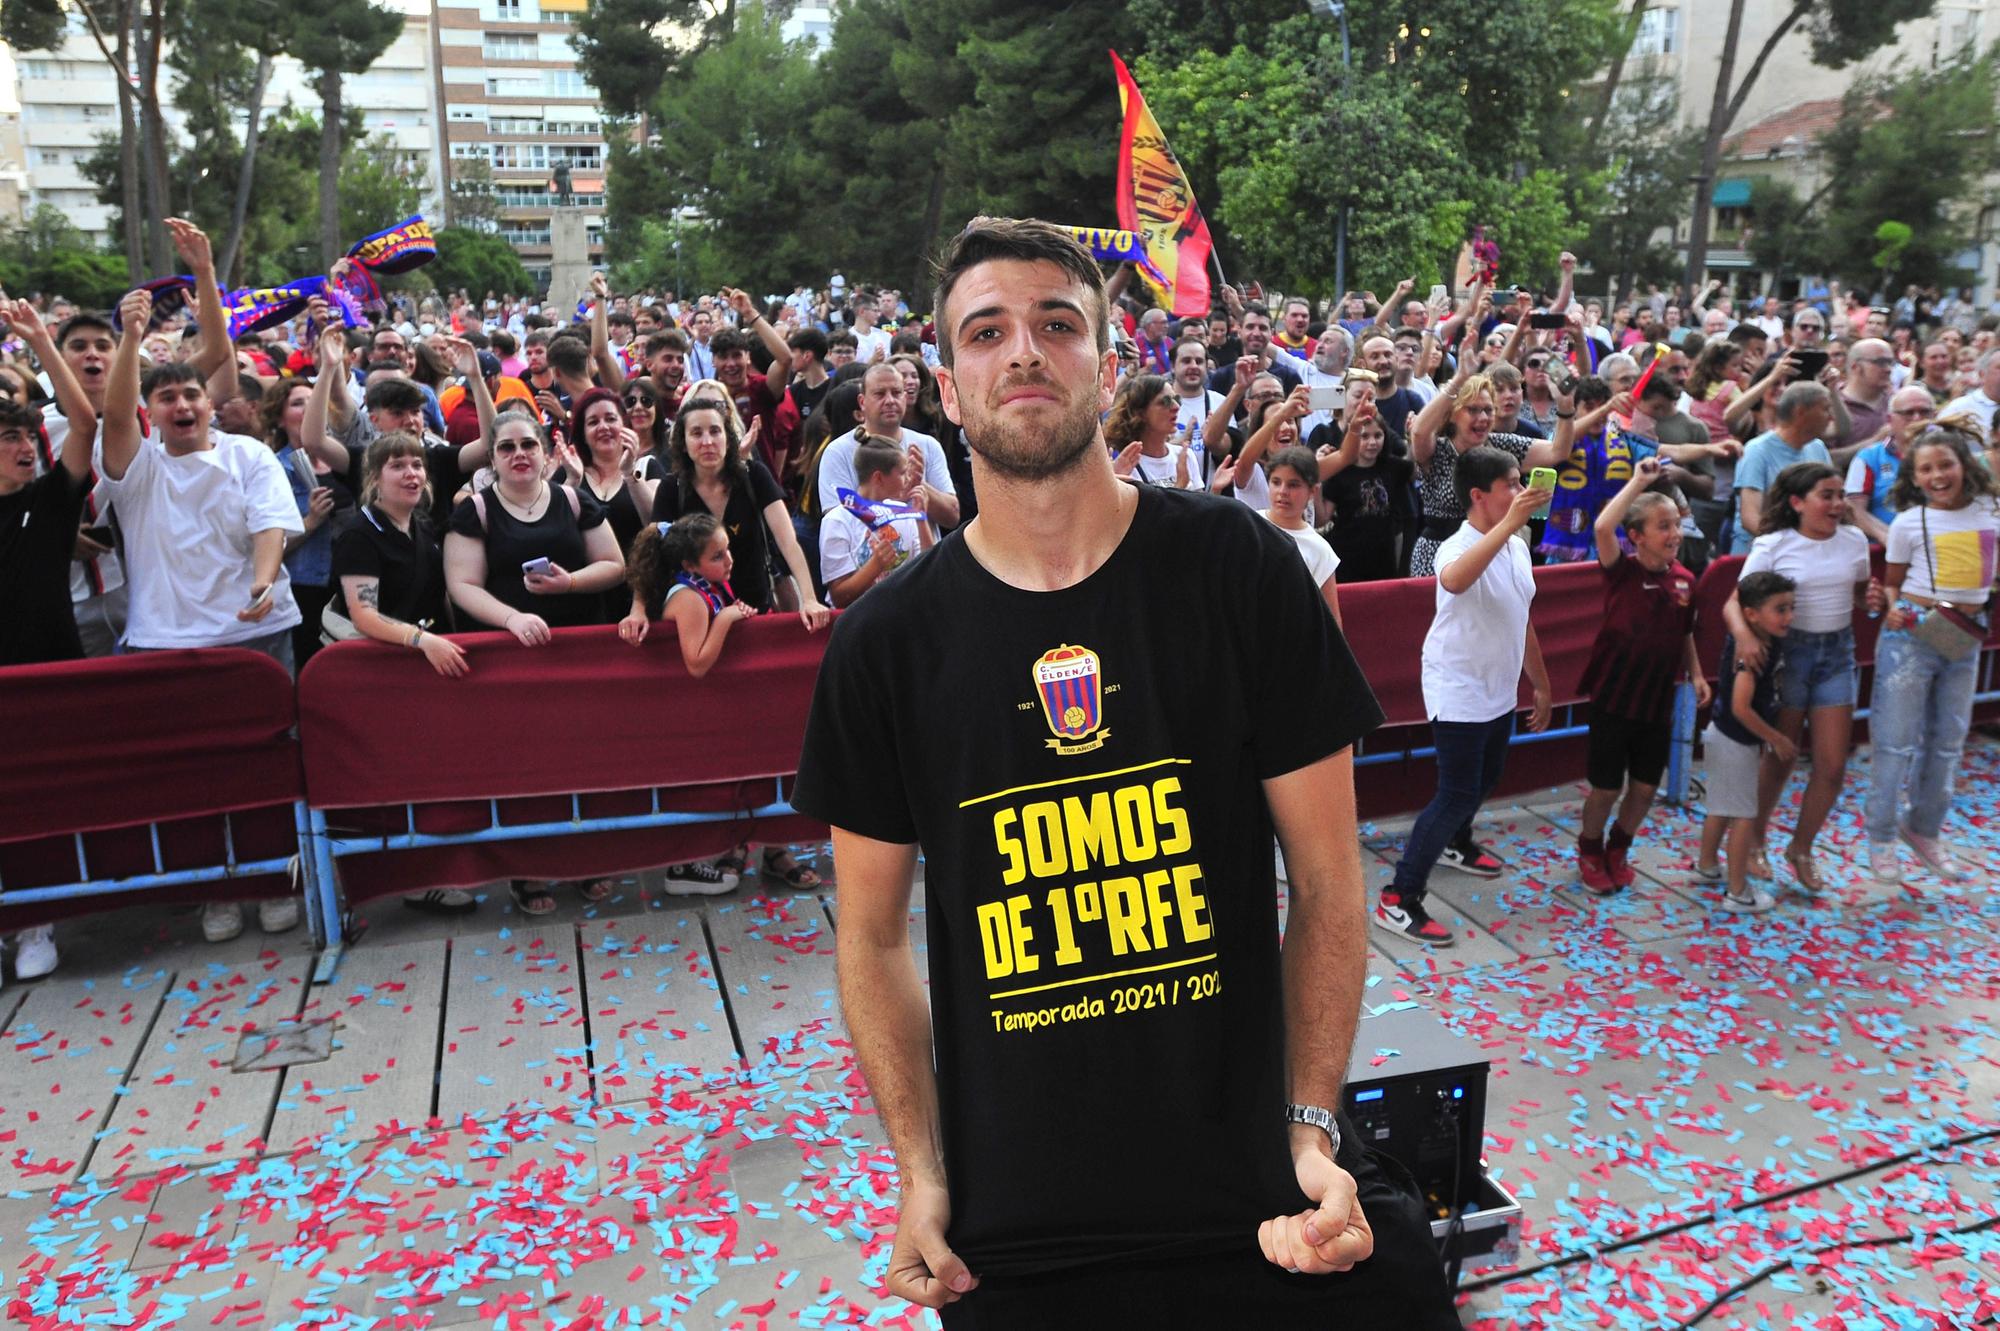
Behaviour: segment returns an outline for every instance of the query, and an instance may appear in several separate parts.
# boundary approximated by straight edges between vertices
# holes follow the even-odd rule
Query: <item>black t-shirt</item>
[[[1733,707],[1736,674],[1753,669],[1737,660],[1734,634],[1725,634],[1719,664],[1719,681],[1713,710],[1713,723],[1718,731],[1738,743],[1760,747],[1764,742],[1735,717]],[[1777,677],[1783,663],[1783,649],[1781,641],[1767,642],[1763,667],[1755,671],[1751,711],[1767,723],[1774,724],[1778,712]]]
[[[949,1242],[982,1276],[1180,1254],[1253,1251],[1259,1222],[1306,1206],[1292,1173],[1283,1116],[1287,1088],[1273,865],[1273,825],[1260,784],[1352,745],[1382,714],[1288,536],[1239,503],[1204,494],[1141,486],[1132,526],[1106,563],[1076,586],[1042,594],[1011,588],[985,571],[957,533],[883,581],[837,622],[821,668],[793,803],[802,811],[864,836],[923,847],[937,1085],[952,1209]],[[1276,707],[1253,684],[1279,665],[1300,690]]]
[[[552,628],[602,623],[603,593],[532,594],[527,590],[521,565],[542,556],[573,574],[590,564],[583,533],[605,522],[605,509],[588,490],[551,484],[548,502],[541,517],[529,524],[514,516],[492,490],[484,495],[485,524],[483,532],[474,498],[468,498],[453,509],[449,531],[483,541],[486,553],[485,590],[513,609],[540,617]],[[564,490],[576,492],[579,506],[573,511]]]
[[[454,497],[470,477],[460,469],[459,460],[462,446],[435,440],[428,437],[423,450],[432,499],[431,515],[437,531],[448,529],[454,508]],[[364,463],[367,446],[349,447],[349,466],[344,478],[351,493],[357,496],[364,491]]]
[[[1336,579],[1343,584],[1391,579],[1401,576],[1397,536],[1416,528],[1418,516],[1413,485],[1415,469],[1411,459],[1383,455],[1372,466],[1351,466],[1329,477],[1321,486],[1323,505],[1320,516],[1332,524],[1321,528],[1340,561]]]
[[[771,503],[783,503],[783,493],[767,467],[755,458],[748,460],[749,486],[732,486],[723,514],[718,515],[729,536],[734,565],[730,580],[736,598],[761,610],[773,606],[770,539],[763,512]],[[678,474],[669,474],[655,490],[652,521],[669,523],[688,513],[710,511],[691,486],[684,490]],[[649,607],[649,612],[657,615],[657,608]]]
[[[1385,453],[1400,456],[1407,452],[1408,421],[1422,410],[1423,400],[1411,389],[1401,388],[1387,393],[1378,393],[1375,402],[1385,430]]]
[[[19,490],[0,498],[0,666],[80,659],[83,655],[72,604],[69,569],[88,489],[59,464]]]
[[[370,576],[379,579],[377,610],[386,617],[412,625],[428,621],[441,628],[446,625],[446,596],[441,547],[427,511],[419,508],[412,516],[410,533],[402,532],[372,504],[335,540],[332,552],[332,602],[337,612],[351,619],[341,581],[344,576]]]
[[[834,380],[830,374],[817,388],[811,387],[802,380],[795,380],[790,383],[788,390],[799,413],[801,421],[809,419],[833,388]]]

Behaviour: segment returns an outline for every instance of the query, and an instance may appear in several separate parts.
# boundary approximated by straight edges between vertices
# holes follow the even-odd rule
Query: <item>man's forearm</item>
[[[256,532],[253,536],[253,568],[254,586],[267,587],[274,583],[281,568],[289,534],[285,528],[272,528]]]
[[[1350,758],[1330,815],[1334,834],[1315,840],[1315,856],[1301,861],[1293,856],[1307,847],[1286,847],[1291,897],[1282,953],[1289,1097],[1292,1103],[1338,1108],[1358,1021],[1368,966],[1364,881],[1355,832],[1355,814]]]
[[[929,1007],[908,940],[882,945],[844,933],[837,940],[838,985],[843,1012],[864,1077],[888,1135],[907,1187],[914,1182],[946,1188]]]

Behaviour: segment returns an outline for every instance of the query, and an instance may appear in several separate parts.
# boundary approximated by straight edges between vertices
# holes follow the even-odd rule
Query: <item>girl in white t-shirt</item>
[[[1783,643],[1783,663],[1778,675],[1779,731],[1798,745],[1810,720],[1812,767],[1786,857],[1798,887],[1815,897],[1827,890],[1812,859],[1813,844],[1843,786],[1858,687],[1853,620],[1855,605],[1880,597],[1872,583],[1868,541],[1857,528],[1842,523],[1847,511],[1843,478],[1831,465],[1810,461],[1787,465],[1771,482],[1762,513],[1763,533],[1756,538],[1739,576],[1770,570],[1791,579],[1796,585],[1795,616]],[[1765,848],[1770,815],[1795,765],[1767,752],[1760,774],[1759,807],[1750,862],[1752,877],[1769,877]],[[1737,644],[1737,659],[1753,670],[1761,667],[1768,647],[1750,628],[1733,594],[1723,613]]]
[[[1212,491],[1228,494],[1261,512],[1270,506],[1270,492],[1263,457],[1302,443],[1299,424],[1310,412],[1309,391],[1301,385],[1284,398],[1253,412],[1246,424],[1250,430],[1249,438],[1235,458],[1218,467],[1210,483]]]
[[[1283,448],[1273,457],[1267,477],[1270,500],[1262,515],[1295,541],[1309,571],[1336,623],[1340,622],[1336,574],[1340,562],[1327,541],[1307,521],[1306,514],[1319,483],[1319,469],[1313,453],[1302,447]]]
[[[1891,884],[1902,879],[1894,843],[1898,835],[1946,882],[1964,881],[1968,871],[1940,838],[1971,713],[1982,641],[1985,637],[2000,540],[2000,484],[1973,458],[1977,440],[1951,428],[1933,427],[1914,440],[1890,493],[1890,505],[1902,509],[1887,532],[1884,595],[1890,603],[1877,647],[1870,720],[1872,752],[1866,815],[1871,875]]]

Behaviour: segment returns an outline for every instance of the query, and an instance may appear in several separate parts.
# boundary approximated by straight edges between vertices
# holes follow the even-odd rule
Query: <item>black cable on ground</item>
[[[1933,1146],[1914,1148],[1827,1178],[1812,1180],[1738,1203],[1722,1211],[1698,1216],[1596,1248],[1576,1250],[1525,1268],[1483,1277],[1458,1285],[1458,1292],[1467,1293],[1506,1284],[1587,1261],[1604,1254],[1623,1251],[1715,1222],[1722,1217],[1771,1206],[1799,1195],[1831,1187],[1929,1155],[2000,1137],[2000,1127],[1960,1135]]]
[[[1956,1228],[1927,1233],[1907,1232],[1844,1241],[1821,1246],[1803,1254],[1810,1259],[1829,1253],[1860,1248],[1889,1246],[1919,1240],[1933,1240],[1970,1234],[2000,1226],[2000,1214]],[[1689,1331],[1723,1306],[1746,1293],[1773,1275],[1796,1264],[1796,1257],[1772,1263],[1715,1296],[1709,1303],[1691,1317],[1677,1324],[1676,1331]]]

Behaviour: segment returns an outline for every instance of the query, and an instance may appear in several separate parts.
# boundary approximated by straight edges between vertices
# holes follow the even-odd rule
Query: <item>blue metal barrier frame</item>
[[[421,833],[415,828],[416,804],[404,803],[405,825],[402,832],[362,834],[337,832],[329,827],[325,809],[310,808],[301,835],[302,859],[313,866],[312,877],[326,888],[326,919],[333,922],[314,973],[314,983],[328,983],[335,975],[344,946],[343,920],[337,900],[337,861],[344,856],[438,847],[714,823],[732,823],[787,816],[797,812],[784,795],[783,778],[772,778],[773,799],[761,805],[723,811],[681,812],[661,808],[661,787],[650,787],[651,809],[646,813],[586,818],[581,812],[582,795],[570,794],[571,815],[567,820],[508,824],[501,822],[498,798],[488,799],[489,825],[461,833]]]
[[[1590,727],[1576,722],[1577,709],[1584,705],[1579,702],[1563,705],[1552,710],[1550,728],[1540,732],[1531,732],[1518,727],[1509,742],[1509,748],[1587,736]],[[1356,768],[1435,757],[1435,745],[1375,753],[1368,752],[1365,739],[1360,746],[1361,751],[1353,762]],[[1557,713],[1561,715],[1562,725],[1555,724]]]
[[[232,814],[223,813],[224,857],[223,863],[171,870],[164,868],[159,822],[146,823],[154,865],[151,873],[109,877],[92,876],[84,833],[71,834],[77,858],[77,878],[72,882],[27,888],[8,888],[0,882],[0,901],[13,905],[85,899],[276,874],[298,876],[305,901],[308,924],[315,947],[323,952],[337,931],[339,912],[329,881],[319,878],[309,856],[299,854],[243,862],[236,857]],[[309,810],[303,801],[293,802],[294,830],[302,839],[309,826]]]

